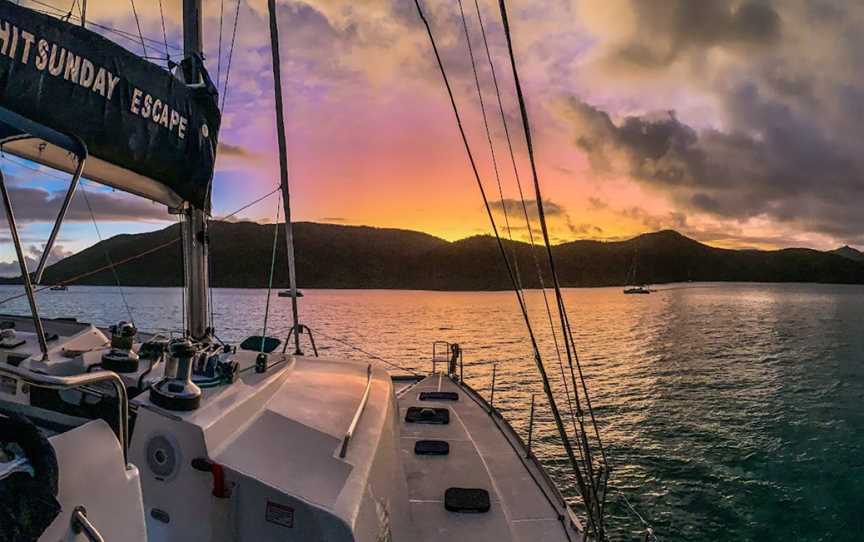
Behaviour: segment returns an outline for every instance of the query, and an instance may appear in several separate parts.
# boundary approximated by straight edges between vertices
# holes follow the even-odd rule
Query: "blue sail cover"
[[[200,209],[209,209],[209,187],[213,173],[220,120],[216,90],[199,59],[186,59],[183,68],[187,75],[199,71],[203,76],[197,85],[188,85],[167,71],[143,59],[96,33],[6,1],[0,0],[0,140],[6,140],[2,150],[63,170],[72,171],[75,165],[69,154],[80,154],[83,146],[90,153],[83,173],[87,178],[173,206],[186,202]],[[27,139],[14,136],[29,135]]]

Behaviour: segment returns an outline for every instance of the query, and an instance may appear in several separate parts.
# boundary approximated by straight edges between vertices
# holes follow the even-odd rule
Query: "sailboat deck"
[[[401,431],[401,449],[404,460],[413,522],[419,533],[418,540],[527,541],[573,541],[583,540],[574,519],[561,501],[559,495],[537,464],[531,458],[510,426],[467,386],[458,383],[443,375],[433,375],[404,391],[399,399]],[[451,487],[484,489],[490,493],[490,510],[486,513],[463,513],[446,511],[444,503],[445,491]],[[413,406],[450,409],[450,421],[447,425],[410,423],[405,420],[407,409]],[[415,455],[414,448],[416,441],[426,439],[447,441],[451,447],[448,455]],[[420,393],[426,391],[456,392],[459,400],[419,400]]]

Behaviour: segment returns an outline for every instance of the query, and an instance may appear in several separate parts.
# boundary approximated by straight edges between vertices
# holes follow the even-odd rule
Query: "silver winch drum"
[[[197,351],[192,342],[186,339],[179,339],[169,343],[169,361],[166,365],[165,374],[162,380],[152,386],[150,390],[150,400],[156,405],[169,410],[182,411],[196,410],[200,405],[202,393],[200,389],[192,380],[192,364]]]
[[[110,350],[102,356],[101,362],[102,368],[119,373],[134,373],[138,371],[139,365],[139,356],[133,350],[134,340],[137,334],[137,330],[134,325],[128,322],[122,321],[110,328],[112,333]]]

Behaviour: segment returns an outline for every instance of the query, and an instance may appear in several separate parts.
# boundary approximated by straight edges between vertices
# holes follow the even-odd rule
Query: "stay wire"
[[[279,226],[279,222],[281,207],[281,198],[277,203],[276,218],[274,224],[274,232],[272,250],[270,272],[267,291],[264,319],[261,342],[261,351],[263,354],[265,347],[265,343],[268,324],[271,296],[275,272]]]
[[[126,298],[125,293],[115,266],[108,251],[107,246],[103,245],[104,253],[113,275],[120,294],[121,298],[131,322],[134,327],[135,323],[134,316]],[[88,198],[86,186],[83,182],[81,185],[81,192],[90,215],[99,243],[102,244],[103,240],[94,212]]]
[[[166,58],[166,60],[169,64],[171,62],[170,53],[168,44],[164,13],[163,8],[163,0],[158,0],[162,32]]]
[[[313,330],[310,326],[305,325],[306,328],[327,339],[331,340],[367,356],[372,359],[379,361],[391,367],[411,373],[415,376],[424,376],[416,368],[410,367],[403,367],[396,363],[387,360],[377,355],[353,345],[347,341],[326,334],[318,329]]]
[[[241,212],[271,196],[277,192],[281,190],[281,186],[278,186],[266,194],[245,205],[229,214],[219,218],[220,221],[226,221],[231,218],[235,216]]]
[[[221,81],[222,48],[223,32],[223,26],[224,14],[225,0],[221,0],[220,3],[219,24],[217,64],[217,76],[216,81],[217,91]]]
[[[56,284],[63,285],[73,284],[82,279],[125,264],[139,259],[173,245],[181,242],[182,238],[182,233],[181,236],[137,254],[83,273],[56,282]],[[233,212],[229,216],[233,216],[276,192],[279,188],[262,197],[248,204]],[[22,293],[0,300],[0,305],[7,303],[26,296],[26,293]],[[54,284],[49,285],[34,289],[34,293],[38,293],[50,289]],[[32,168],[35,171],[50,176],[47,172]],[[2,158],[9,160],[8,156],[2,154]],[[181,263],[183,254],[181,251]]]
[[[54,284],[44,286],[34,289],[34,293],[39,293],[43,291],[48,290],[55,285],[64,285],[73,284],[79,280],[99,273],[107,270],[113,267],[118,267],[124,264],[138,259],[178,243],[180,239],[174,239],[164,243],[135,255],[111,264],[102,266],[96,269],[65,279],[58,281]],[[0,305],[7,303],[26,296],[26,293],[22,293],[0,300]]]
[[[474,0],[476,12],[480,23],[481,32],[491,73],[501,119],[516,182],[527,229],[533,259],[538,276],[538,280],[540,285],[557,355],[560,362],[561,354],[556,331],[552,321],[551,308],[546,293],[545,282],[539,260],[536,253],[536,245],[531,222],[516,160],[509,128],[509,124],[506,117],[495,67],[490,50],[481,11],[478,0]]]
[[[557,429],[561,437],[562,443],[574,472],[581,493],[586,496],[586,486],[566,430],[557,407],[549,382],[523,297],[519,289],[505,249],[497,228],[467,137],[449,80],[429,23],[424,13],[419,0],[414,0],[419,16],[425,27],[428,36],[453,110],[457,125],[486,209],[497,244],[520,307],[532,345],[536,364],[544,386],[544,390],[555,420]],[[589,521],[593,527],[593,514],[589,514]]]
[[[569,326],[566,314],[566,310],[551,248],[534,152],[526,104],[519,77],[512,40],[505,0],[499,0],[499,7],[510,60],[517,98],[519,104],[527,150],[532,173],[538,216],[548,258],[565,342],[565,346],[569,363],[573,364],[573,357],[571,353],[571,345],[576,349],[570,332],[570,343],[566,342]],[[605,537],[601,504],[598,497],[596,483],[593,479],[593,464],[589,448],[585,450],[592,479],[591,485],[592,491],[591,499],[594,503],[585,502],[590,511],[588,517],[598,538],[602,541]],[[579,372],[583,373],[577,356],[576,363],[580,367]],[[587,389],[583,377],[583,387]],[[591,416],[594,421],[593,411]],[[599,439],[599,429],[597,435]]]
[[[142,30],[135,3],[135,0],[130,0],[131,5],[137,28],[144,55],[147,56],[147,48],[145,43],[144,36]]]
[[[94,27],[130,40],[137,42],[141,39],[142,35],[136,35],[130,32],[87,20],[88,27]],[[67,11],[40,0],[27,0],[31,3],[40,6],[46,9],[29,8],[39,12],[54,16],[64,16]],[[147,36],[143,36],[144,41],[151,43],[154,46],[162,46],[162,41]],[[181,47],[174,45],[169,45],[170,48],[178,52],[183,52]],[[81,17],[73,14],[69,20],[76,20],[80,22]]]
[[[536,270],[542,294],[547,318],[566,395],[572,425],[575,433],[579,434],[577,428],[576,415],[570,393],[570,386],[567,381],[560,347],[553,320],[542,271],[536,251],[536,246],[531,223],[526,203],[510,134],[509,126],[504,109],[495,67],[492,57],[478,0],[474,0],[475,9],[479,24],[497,101],[498,107],[516,182],[527,229],[531,250],[531,254]],[[578,393],[574,388],[573,393]]]
[[[497,159],[489,125],[486,108],[475,60],[472,43],[464,11],[462,0],[458,0],[458,4],[469,56],[472,68],[473,75],[486,136],[488,143],[500,200],[505,221],[505,225],[511,245],[511,250],[513,261],[514,269],[519,290],[523,290],[520,276],[516,248],[513,242],[512,229],[510,225],[508,209],[504,196]]]
[[[227,99],[229,88],[230,75],[238,25],[240,10],[241,0],[237,0],[233,25],[232,36],[227,61],[225,82],[223,88],[223,94],[222,103],[220,109],[224,110]]]

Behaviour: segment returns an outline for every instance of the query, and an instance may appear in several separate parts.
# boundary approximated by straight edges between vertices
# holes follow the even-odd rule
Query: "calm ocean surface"
[[[864,541],[864,291],[864,287],[819,285],[711,284],[665,285],[649,296],[624,296],[619,288],[566,290],[566,296],[576,340],[613,471],[610,487],[627,495],[635,508],[653,524],[660,540]],[[522,434],[526,434],[531,393],[537,393],[539,427],[535,429],[535,449],[569,497],[574,491],[541,389],[513,293],[448,293],[405,291],[343,291],[307,290],[301,301],[301,320],[319,332],[316,337],[321,354],[364,358],[362,354],[326,337],[333,336],[403,366],[429,371],[433,340],[460,342],[465,350],[465,380],[489,397],[492,361],[498,361],[495,403]],[[72,286],[68,292],[43,292],[38,297],[44,316],[76,316],[81,320],[105,325],[128,317],[117,288]],[[266,290],[214,290],[215,322],[220,338],[234,342],[262,330]],[[136,324],[143,330],[181,328],[181,295],[178,289],[124,288]],[[527,297],[550,375],[564,403],[563,388],[541,294],[532,291]],[[639,540],[640,525],[613,492],[608,521],[615,540]],[[268,334],[290,328],[290,300],[274,296]],[[4,304],[2,312],[28,313],[25,299]],[[0,295],[4,298],[21,290],[3,285]]]

